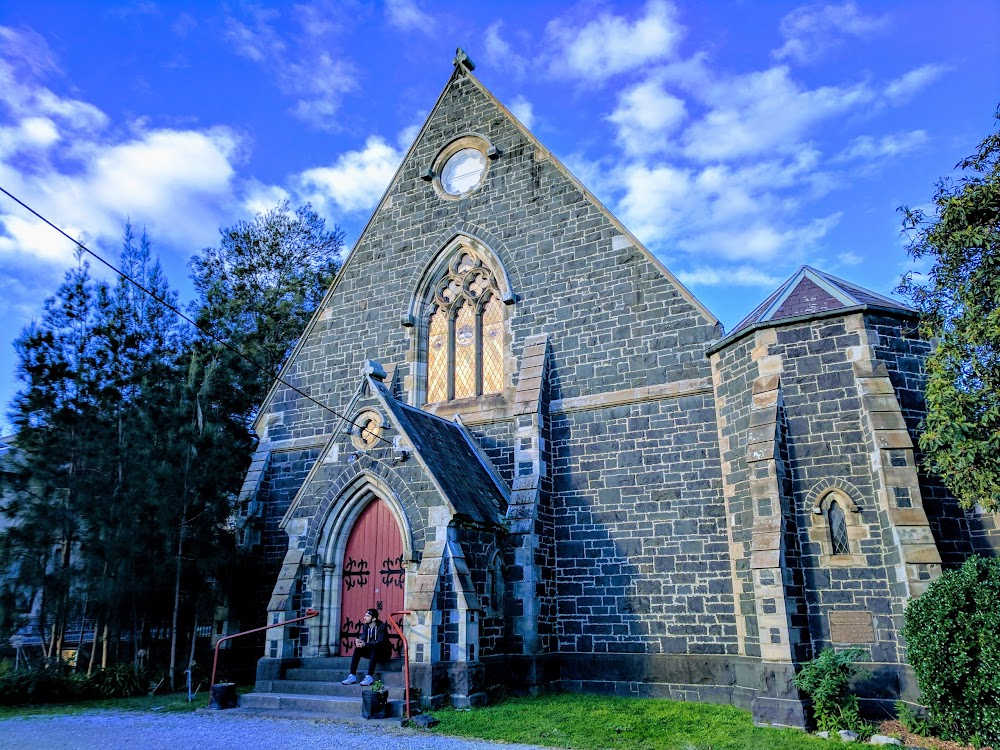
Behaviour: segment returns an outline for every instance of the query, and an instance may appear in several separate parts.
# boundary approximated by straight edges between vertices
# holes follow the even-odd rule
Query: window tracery
[[[807,502],[811,508],[808,536],[820,565],[839,568],[865,565],[865,557],[862,545],[869,537],[869,526],[864,520],[862,511],[854,499],[861,496],[857,489],[839,480],[822,480],[807,494]]]
[[[427,403],[433,403],[502,393],[504,381],[504,349],[503,334],[504,311],[498,284],[493,272],[472,249],[463,246],[449,265],[447,271],[434,287],[428,327],[427,348]]]

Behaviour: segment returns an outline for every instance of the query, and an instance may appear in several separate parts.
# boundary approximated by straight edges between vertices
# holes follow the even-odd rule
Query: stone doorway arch
[[[373,607],[380,612],[380,619],[387,620],[390,614],[404,609],[405,589],[404,555],[400,531],[387,502],[376,495],[362,510],[349,532],[341,566],[341,613],[339,619],[337,642],[337,653],[343,656],[350,655],[353,649],[351,644],[359,629],[364,612]]]
[[[375,477],[364,472],[342,492],[323,526],[317,548],[323,571],[323,589],[319,644],[319,653],[334,656],[351,654],[350,644],[366,608],[378,607],[384,620],[393,612],[406,609],[406,578],[412,555],[408,522],[393,492]],[[393,655],[401,655],[401,644],[392,632]]]

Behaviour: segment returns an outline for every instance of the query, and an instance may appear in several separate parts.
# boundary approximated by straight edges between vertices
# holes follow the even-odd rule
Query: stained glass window
[[[468,398],[476,396],[476,315],[471,302],[467,302],[460,308],[455,321],[455,398]]]
[[[427,403],[435,403],[452,399],[466,399],[488,394],[501,394],[504,386],[504,308],[493,273],[470,247],[463,247],[450,263],[447,273],[435,284],[434,303],[428,327],[427,354]]]
[[[846,519],[844,511],[836,501],[832,501],[829,508],[828,518],[830,529],[832,545],[832,553],[835,555],[845,555],[850,553],[848,540]]]
[[[447,400],[448,372],[448,311],[439,307],[431,317],[429,332],[427,367],[427,381],[428,401],[432,403]]]
[[[482,318],[482,354],[483,394],[501,393],[503,386],[503,313],[502,302],[494,295],[484,307]]]

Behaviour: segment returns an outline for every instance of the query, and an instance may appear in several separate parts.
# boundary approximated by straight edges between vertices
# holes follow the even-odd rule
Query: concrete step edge
[[[349,715],[323,714],[312,711],[307,711],[286,709],[246,708],[242,707],[223,710],[216,710],[204,708],[197,709],[196,713],[205,713],[219,715],[223,715],[234,718],[243,717],[263,717],[299,721],[303,720],[334,724],[359,724],[371,726],[402,727],[405,717],[395,717],[384,719],[365,719],[359,715],[353,716]]]

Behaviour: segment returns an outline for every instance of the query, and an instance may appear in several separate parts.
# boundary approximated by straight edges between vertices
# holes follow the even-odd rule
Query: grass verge
[[[805,750],[829,749],[829,742],[796,730],[755,727],[749,712],[735,707],[663,700],[622,698],[572,694],[554,694],[528,698],[513,698],[494,706],[471,710],[444,709],[433,713],[442,722],[433,730],[445,734],[497,741],[586,750],[612,750],[618,748],[633,750]]]

